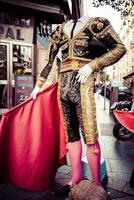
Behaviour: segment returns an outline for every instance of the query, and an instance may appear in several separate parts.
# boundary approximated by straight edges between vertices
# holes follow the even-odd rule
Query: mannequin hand
[[[76,77],[78,80],[78,82],[85,83],[92,72],[92,71],[91,67],[87,64],[82,67],[80,69]]]
[[[37,86],[36,85],[31,94],[31,96],[33,99],[34,100],[35,100],[37,95],[41,90],[41,88]]]

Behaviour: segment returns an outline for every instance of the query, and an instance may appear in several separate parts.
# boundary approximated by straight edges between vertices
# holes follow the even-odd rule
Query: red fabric
[[[115,110],[114,113],[115,116],[120,123],[127,129],[131,132],[134,133],[134,112],[123,111]]]
[[[57,83],[45,89],[42,93],[40,93],[35,101],[30,98],[30,99],[17,106],[5,113],[2,117],[0,124],[0,182],[9,182],[14,184],[17,186],[35,191],[39,191],[43,190],[47,188],[53,183],[55,176],[56,170],[61,164],[65,164],[65,159],[66,150],[65,146],[64,133],[59,112],[57,100]]]

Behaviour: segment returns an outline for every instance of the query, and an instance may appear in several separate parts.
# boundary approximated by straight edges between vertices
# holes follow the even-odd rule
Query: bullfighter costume
[[[59,87],[58,91],[59,103],[60,109],[63,116],[64,124],[68,145],[68,149],[71,162],[72,166],[72,178],[68,185],[79,183],[78,182],[82,180],[81,165],[81,151],[82,151],[80,138],[79,127],[80,126],[82,135],[87,146],[87,153],[86,151],[87,158],[93,178],[93,179],[96,184],[100,184],[99,172],[100,164],[100,149],[98,141],[98,134],[96,120],[96,110],[93,91],[94,85],[94,72],[101,70],[106,67],[115,63],[124,55],[126,51],[125,47],[119,37],[116,33],[108,20],[99,16],[94,18],[88,18],[85,24],[75,36],[73,36],[73,32],[76,22],[71,20],[74,25],[71,32],[70,37],[66,34],[65,27],[67,22],[60,25],[53,31],[50,40],[50,46],[49,61],[40,74],[37,81],[36,86],[40,87],[47,78],[52,66],[55,57],[61,48],[62,62],[59,71]],[[92,71],[86,82],[78,81],[77,77],[80,70],[87,64],[88,64]]]

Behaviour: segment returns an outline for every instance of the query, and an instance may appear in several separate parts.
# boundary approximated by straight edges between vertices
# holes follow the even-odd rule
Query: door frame
[[[11,41],[4,40],[0,40],[0,44],[8,46],[7,47],[7,81],[3,80],[0,80],[0,85],[1,83],[5,84],[6,82],[7,86],[7,108],[5,109],[0,109],[0,115],[7,111],[9,109],[13,107],[13,99],[12,101],[13,93],[12,88],[14,87],[15,83],[13,71],[13,45],[19,45],[31,47],[31,52],[32,56],[31,54],[32,67],[31,72],[32,70],[32,75],[34,75],[34,70],[35,72],[34,67],[34,44],[27,43],[23,42]]]
[[[10,102],[8,100],[10,96],[10,90],[9,85],[10,79],[9,81],[10,77],[9,73],[10,69],[9,70],[10,66],[9,68],[10,64],[10,57],[9,59],[10,55],[9,52],[10,46],[9,42],[5,41],[7,42],[1,41],[0,40],[0,45],[5,45],[7,48],[7,80],[0,80],[0,84],[3,85],[7,85],[7,108],[0,108],[0,115],[4,112],[6,112],[10,106]]]

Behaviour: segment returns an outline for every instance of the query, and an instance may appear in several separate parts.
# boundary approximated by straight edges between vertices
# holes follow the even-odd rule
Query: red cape
[[[131,132],[134,133],[134,112],[123,111],[119,110],[114,110],[114,114],[117,119],[120,123],[121,124],[127,129]]]
[[[66,146],[64,138],[64,133],[62,125],[61,117],[59,112],[57,100],[57,84],[54,84],[46,89],[37,96],[36,100],[32,100],[31,98],[10,110],[3,115],[0,124],[0,183],[6,182],[14,184],[19,187],[36,191],[40,191],[45,189],[49,187],[53,182],[55,177],[56,171],[59,166],[65,163]]]

